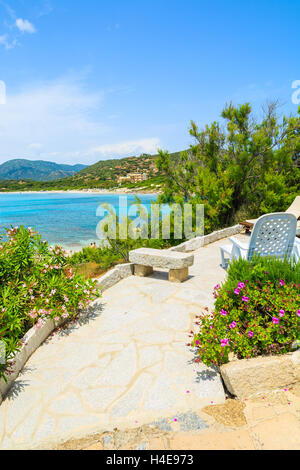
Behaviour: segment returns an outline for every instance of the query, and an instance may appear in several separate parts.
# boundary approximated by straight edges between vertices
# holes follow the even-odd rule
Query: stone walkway
[[[227,399],[225,404],[208,406],[197,412],[178,415],[176,419],[163,420],[154,426],[144,426],[124,432],[117,430],[77,441],[73,440],[65,443],[60,449],[71,450],[79,449],[88,450],[225,450],[300,450],[300,388],[292,387],[288,389],[281,390],[243,401]]]
[[[195,251],[195,264],[190,270],[190,278],[182,284],[168,283],[166,272],[158,272],[147,278],[128,277],[103,293],[103,297],[95,302],[88,316],[82,318],[78,324],[72,325],[49,338],[31,357],[0,408],[0,449],[14,449],[49,448],[71,438],[79,438],[95,432],[109,431],[115,429],[135,429],[142,425],[160,421],[167,417],[193,412],[213,403],[224,403],[225,399],[223,387],[219,376],[212,368],[192,363],[193,353],[185,346],[196,315],[203,313],[203,307],[213,307],[212,288],[224,279],[226,272],[219,266],[220,260],[219,246],[223,244],[222,240]],[[200,420],[197,428],[206,425]]]

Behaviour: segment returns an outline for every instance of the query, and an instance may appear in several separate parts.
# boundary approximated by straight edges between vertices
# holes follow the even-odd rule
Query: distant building
[[[121,184],[125,182],[130,182],[135,183],[144,181],[148,179],[148,175],[145,171],[144,173],[129,173],[125,176],[122,176],[118,177],[118,183]]]

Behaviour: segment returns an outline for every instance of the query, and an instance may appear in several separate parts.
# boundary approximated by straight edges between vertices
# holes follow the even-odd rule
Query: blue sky
[[[191,0],[0,0],[0,80],[6,84],[6,104],[0,104],[0,162],[13,158],[41,159],[67,163],[93,163],[101,159],[139,154],[143,152],[155,153],[157,148],[175,151],[187,148],[192,141],[188,133],[189,122],[193,118],[201,127],[214,120],[219,120],[222,107],[231,100],[235,103],[251,102],[257,115],[265,101],[277,98],[282,102],[281,113],[297,112],[297,105],[292,102],[292,83],[300,79],[300,4],[299,0],[253,0],[246,2],[239,0],[213,1]]]

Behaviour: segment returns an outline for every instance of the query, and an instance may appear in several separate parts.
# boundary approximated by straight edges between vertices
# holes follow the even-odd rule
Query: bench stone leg
[[[169,281],[172,282],[182,282],[188,279],[188,267],[184,267],[186,268],[178,269],[170,269],[169,272]]]
[[[153,272],[153,267],[149,266],[139,265],[134,265],[134,275],[142,277],[145,277],[152,274]]]

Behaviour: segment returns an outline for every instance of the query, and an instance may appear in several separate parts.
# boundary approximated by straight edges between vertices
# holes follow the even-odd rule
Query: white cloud
[[[43,0],[42,4],[39,8],[39,10],[37,14],[37,17],[40,17],[45,16],[49,14],[53,11],[53,7],[50,1],[48,0]]]
[[[19,158],[48,159],[48,155],[52,155],[51,160],[63,162],[67,159],[71,164],[76,158],[76,162],[84,161],[87,156],[87,149],[97,144],[108,132],[110,128],[97,118],[97,111],[101,110],[104,94],[100,91],[95,93],[86,91],[82,83],[69,78],[47,83],[43,83],[28,87],[14,94],[10,93],[9,84],[7,84],[6,104],[0,107],[0,162],[13,158]]]
[[[2,0],[0,0],[0,6],[1,6],[5,9],[9,16],[13,19],[15,18],[15,12],[7,3]]]
[[[159,139],[151,138],[132,140],[119,143],[105,144],[105,142],[111,142],[113,133],[118,133],[118,129],[109,120],[103,116],[104,99],[107,95],[102,91],[92,92],[86,90],[83,80],[70,77],[50,82],[37,84],[26,87],[14,94],[10,93],[9,84],[7,84],[7,91],[6,104],[0,106],[0,163],[13,158],[19,158],[40,159],[72,164],[79,163],[91,164],[101,159],[155,152],[159,144]]]
[[[160,146],[160,140],[157,138],[146,138],[137,140],[129,141],[113,144],[106,144],[95,147],[90,150],[91,154],[106,156],[129,156],[138,155],[142,153],[155,153]]]
[[[17,39],[9,40],[9,38],[7,34],[5,34],[0,36],[0,45],[2,45],[8,50],[14,48],[18,43]]]
[[[36,32],[34,25],[27,20],[25,19],[26,20],[19,18],[16,21],[16,25],[19,30],[24,33],[24,32],[31,33],[31,34]]]

